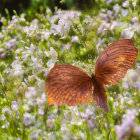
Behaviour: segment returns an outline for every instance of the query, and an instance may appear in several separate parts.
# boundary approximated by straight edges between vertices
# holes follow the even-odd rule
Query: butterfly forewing
[[[101,82],[107,85],[114,85],[119,83],[120,79],[121,79],[125,76],[128,69],[132,68],[133,65],[135,61],[138,54],[138,50],[135,46],[134,48],[134,41],[130,39],[124,39],[115,42],[108,46],[102,53],[97,60],[95,66],[95,75],[98,80],[103,81]]]
[[[51,69],[46,80],[46,89],[48,96],[48,101],[47,99],[48,105],[59,105],[68,104],[66,105],[72,106],[80,104],[85,104],[90,102],[91,100],[91,95],[92,85],[93,85],[91,77],[90,77],[84,72],[78,68],[74,66],[67,64],[63,64],[65,65],[56,65]]]

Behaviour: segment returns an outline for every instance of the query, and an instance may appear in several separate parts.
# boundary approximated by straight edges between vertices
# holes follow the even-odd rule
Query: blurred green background
[[[5,12],[5,8],[7,8],[9,12],[10,15],[14,15],[13,10],[16,10],[18,14],[19,13],[20,13],[30,8],[35,8],[33,9],[37,11],[41,9],[42,9],[47,6],[53,11],[55,10],[55,6],[56,7],[63,9],[85,9],[85,10],[90,8],[94,6],[98,6],[96,4],[96,0],[1,0],[0,7],[0,13],[3,15],[7,14]]]

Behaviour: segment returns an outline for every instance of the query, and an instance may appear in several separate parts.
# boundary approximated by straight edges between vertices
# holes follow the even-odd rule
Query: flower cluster
[[[134,128],[136,124],[135,125],[136,110],[127,110],[126,115],[125,113],[124,117],[122,121],[122,124],[120,126],[118,125],[115,126],[116,133],[118,138],[118,140],[122,140],[123,137],[126,136],[128,137],[132,133]]]

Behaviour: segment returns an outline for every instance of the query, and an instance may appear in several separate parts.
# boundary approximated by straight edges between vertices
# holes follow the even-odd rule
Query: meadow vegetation
[[[110,44],[120,39],[129,38],[133,39],[135,42],[135,46],[140,50],[140,43],[139,0],[120,1],[118,0],[101,0],[95,3],[101,6],[98,8],[93,8],[88,12],[77,10],[63,10],[56,8],[53,13],[47,6],[44,12],[36,12],[29,10],[25,13],[17,14],[15,10],[14,15],[10,16],[7,9],[7,16],[1,16],[0,19],[2,26],[0,32],[0,140],[7,140],[75,140],[117,140],[127,139],[136,140],[140,139],[140,56],[139,54],[133,68],[127,72],[125,78],[120,81],[119,85],[111,86],[106,86],[108,98],[109,113],[106,113],[98,107],[95,106],[93,102],[88,104],[71,107],[64,105],[60,107],[55,106],[47,107],[47,96],[45,88],[45,80],[50,69],[56,64],[64,64],[68,63],[80,68],[89,74],[93,73],[96,60],[103,50]]]

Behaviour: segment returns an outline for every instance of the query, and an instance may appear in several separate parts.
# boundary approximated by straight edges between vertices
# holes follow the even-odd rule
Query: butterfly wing
[[[46,80],[46,91],[48,95],[48,97],[47,101],[48,105],[61,105],[66,104],[70,106],[72,106],[80,104],[85,104],[90,102],[91,100],[91,92],[93,84],[91,77],[90,77],[84,72],[78,68],[74,66],[67,64],[63,64],[65,65],[55,65],[50,71]]]
[[[103,84],[100,84],[99,86],[95,84],[94,85],[93,96],[93,100],[95,105],[100,107],[106,111],[107,112],[108,112],[107,99],[107,95],[105,94],[106,90]]]
[[[124,39],[115,42],[108,46],[102,53],[97,60],[95,66],[95,77],[103,83],[107,85],[115,85],[119,83],[120,79],[121,79],[125,76],[128,69],[132,68],[133,65],[135,61],[138,54],[138,50],[134,45],[134,41],[130,39]]]
[[[128,69],[132,68],[133,64],[135,61],[138,54],[138,49],[134,47],[134,41],[130,39],[123,39],[125,40],[120,40],[115,42],[107,47],[102,53],[97,60],[95,66],[95,77],[93,74],[92,77],[94,85],[93,98],[95,105],[99,106],[105,110],[107,112],[108,112],[107,101],[107,97],[105,93],[106,91],[104,84],[109,85],[114,85],[119,83],[120,79],[121,79],[125,76]]]
[[[98,80],[94,75],[93,73],[92,78],[94,88],[93,93],[93,100],[95,105],[98,106],[103,109],[107,112],[108,112],[107,99],[107,95],[105,94],[106,90],[103,83]]]

